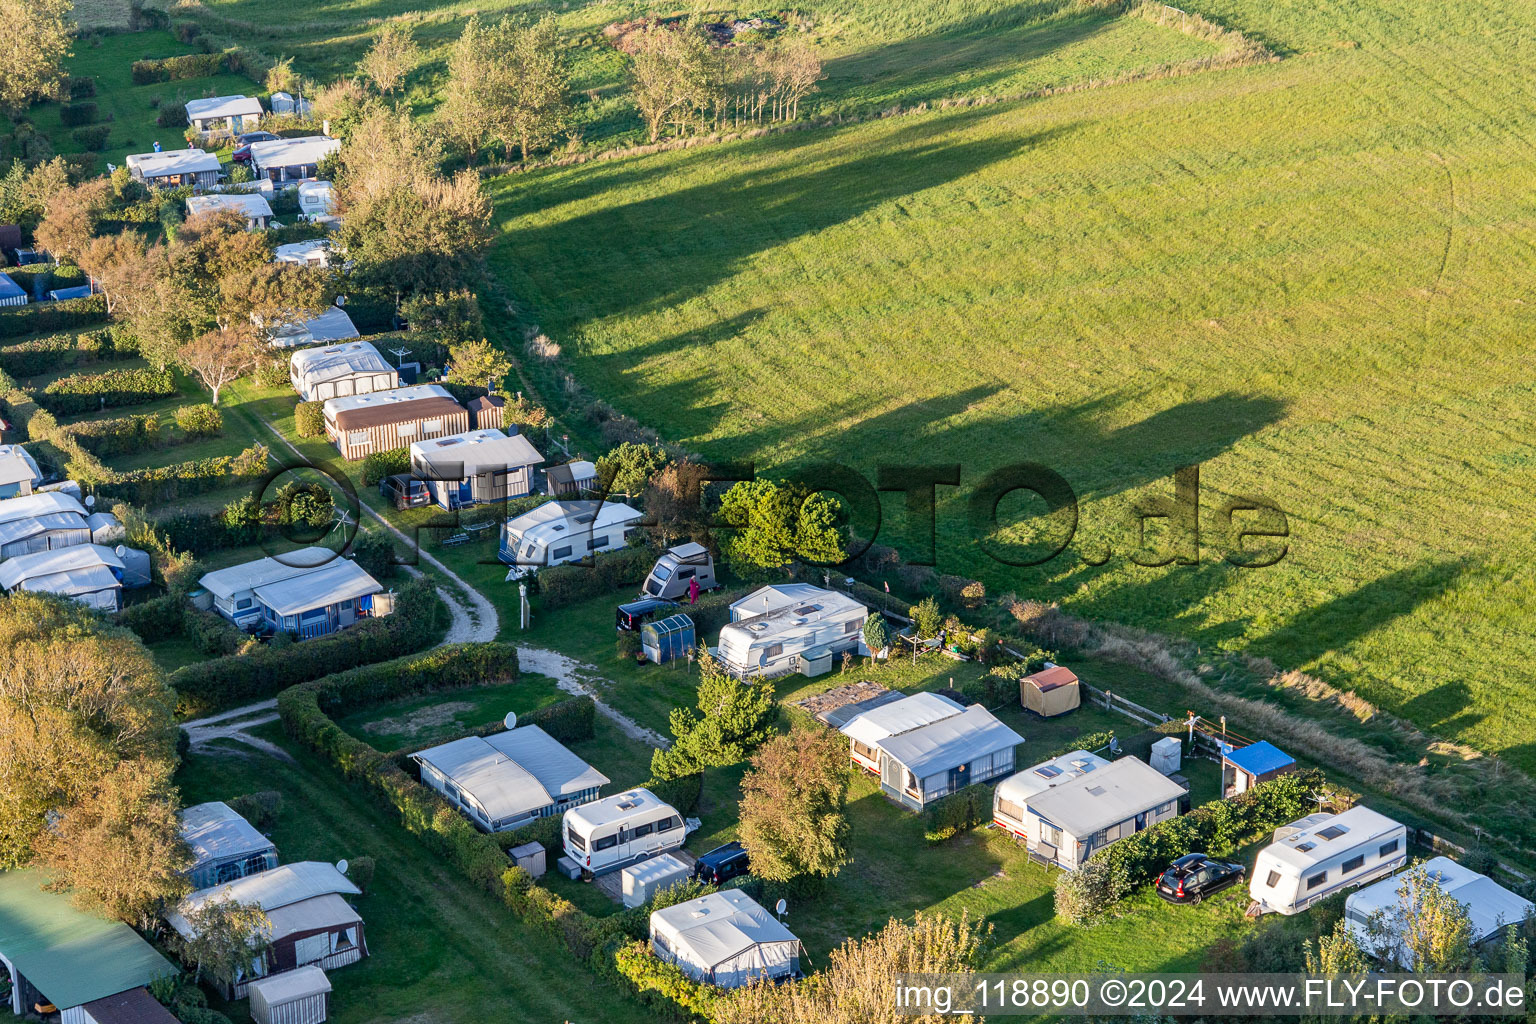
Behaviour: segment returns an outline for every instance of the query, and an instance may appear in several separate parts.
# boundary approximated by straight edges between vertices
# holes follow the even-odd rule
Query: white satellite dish
[[[787,913],[787,900],[781,897],[777,902],[776,907],[776,913],[781,916],[781,917]]]
[[[343,874],[347,872],[349,865],[347,859],[342,859],[337,862],[336,867],[338,871]]]
[[[84,500],[84,505],[88,508],[94,508],[96,501],[95,495],[87,495]]]
[[[506,729],[511,730],[515,728],[517,723],[518,717],[515,711],[510,711],[505,716],[503,721]]]
[[[127,550],[124,545],[117,545],[114,549],[114,553],[120,558],[124,556]]]

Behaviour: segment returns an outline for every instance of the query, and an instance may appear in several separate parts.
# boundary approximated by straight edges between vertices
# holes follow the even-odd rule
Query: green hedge
[[[401,588],[393,615],[368,619],[340,632],[287,645],[262,645],[247,653],[187,665],[171,673],[169,681],[178,693],[178,711],[185,715],[205,714],[227,707],[272,696],[287,687],[325,676],[345,666],[369,665],[418,651],[435,639],[438,601],[432,585],[423,580],[413,580]]]
[[[92,411],[101,408],[139,404],[175,395],[177,390],[174,374],[168,369],[133,368],[112,370],[91,374],[77,373],[51,382],[43,390],[39,403],[58,416]]]
[[[78,128],[71,133],[72,140],[85,151],[98,152],[104,149],[111,131],[111,125],[101,124]]]
[[[647,547],[635,547],[596,555],[594,565],[562,565],[542,570],[538,573],[539,603],[544,610],[559,609],[610,593],[627,586],[637,587],[643,583],[656,558],[656,554]]]
[[[156,467],[120,472],[103,466],[101,474],[75,473],[71,462],[71,473],[84,482],[88,479],[99,495],[131,502],[144,507],[151,507],[238,484],[252,483],[266,475],[269,452],[264,445],[256,444],[233,456],[219,456]]]
[[[203,53],[155,59],[146,59],[133,62],[131,69],[132,82],[137,85],[210,77],[221,73],[228,68],[228,62],[222,53]]]
[[[98,105],[94,102],[83,102],[62,106],[59,111],[61,124],[67,127],[81,126],[90,124],[96,120],[98,115]]]
[[[992,819],[993,801],[993,786],[980,782],[928,804],[922,813],[925,838],[931,843],[942,842]]]
[[[152,414],[136,414],[131,416],[91,420],[75,424],[67,428],[85,450],[102,459],[161,447],[162,441],[159,416]]]
[[[146,643],[152,643],[181,635],[183,630],[183,616],[186,605],[183,596],[176,594],[167,594],[149,600],[127,605],[119,615],[119,622],[133,631]]]
[[[0,369],[14,376],[27,377],[69,368],[74,366],[121,358],[137,354],[137,345],[124,334],[106,328],[75,334],[53,334],[28,339],[0,348]],[[61,284],[57,275],[47,274],[42,282],[44,289],[70,286]],[[17,283],[31,292],[31,286],[18,279]],[[6,272],[16,277],[14,270]]]
[[[30,304],[25,306],[0,308],[0,337],[19,337],[47,332],[95,326],[105,323],[108,317],[105,296],[99,294],[83,298]]]
[[[372,487],[377,486],[386,477],[409,472],[410,468],[409,448],[398,448],[379,452],[368,453],[362,461],[362,473],[365,486]]]

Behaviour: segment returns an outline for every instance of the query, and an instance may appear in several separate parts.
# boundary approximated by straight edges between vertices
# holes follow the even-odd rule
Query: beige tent
[[[1070,711],[1080,706],[1080,687],[1078,677],[1070,670],[1064,667],[1049,664],[1041,671],[1023,678],[1020,682],[1021,701],[1025,709],[1044,717],[1053,717]]]

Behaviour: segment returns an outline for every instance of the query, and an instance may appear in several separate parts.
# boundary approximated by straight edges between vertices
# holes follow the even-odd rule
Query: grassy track
[[[873,476],[878,463],[961,463],[965,488],[939,488],[938,567],[1097,615],[1181,633],[1211,647],[1246,650],[1316,672],[1434,730],[1535,768],[1536,642],[1522,623],[1532,583],[1533,454],[1522,426],[1532,408],[1526,340],[1530,332],[1532,85],[1506,75],[1536,14],[1477,2],[1429,10],[1397,2],[1345,8],[1219,0],[1192,8],[1260,39],[1288,59],[1272,64],[546,171],[499,181],[496,270],[596,394],[712,457],[755,459],[763,468],[837,458]],[[1009,569],[981,551],[966,522],[965,494],[988,470],[1016,461],[1045,462],[1067,478],[1084,501],[1077,539],[1064,555],[1040,569]],[[1190,461],[1203,463],[1204,564],[1147,570],[1131,563],[1126,514],[1133,499],[1171,492],[1170,473]],[[1227,567],[1220,505],[1244,493],[1265,496],[1290,514],[1289,557],[1272,569]],[[885,501],[886,537],[906,532],[899,494]],[[1004,518],[1022,523],[1034,507],[1004,502]]]

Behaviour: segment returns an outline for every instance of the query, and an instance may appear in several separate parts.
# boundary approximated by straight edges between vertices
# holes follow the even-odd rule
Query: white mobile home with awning
[[[287,138],[253,143],[250,148],[252,170],[257,177],[265,177],[275,184],[295,183],[317,177],[320,163],[340,151],[340,140],[324,136],[307,136],[296,138]]]
[[[1415,910],[1409,904],[1413,891],[1401,892],[1407,884],[1407,872],[1384,879],[1350,894],[1345,903],[1345,921],[1362,949],[1375,958],[1409,971],[1415,970],[1414,955],[1403,940]],[[1498,937],[1506,926],[1523,924],[1536,909],[1532,902],[1502,886],[1490,878],[1441,855],[1414,867],[1465,908],[1471,927],[1471,941],[1476,945]]]
[[[878,775],[880,771],[880,741],[964,713],[964,707],[950,698],[932,692],[921,692],[880,706],[857,715],[839,730],[850,739],[850,760],[856,766]]]
[[[782,923],[740,890],[722,890],[651,913],[650,922],[651,949],[659,959],[674,964],[695,981],[727,988],[741,987],[761,978],[778,979],[792,977],[799,973],[800,940]]]
[[[1136,757],[1124,757],[1106,765],[1094,767],[1067,782],[1027,797],[1025,835],[1029,849],[1044,859],[1067,869],[1078,868],[1099,850],[1120,839],[1177,816],[1184,788]]]
[[[869,609],[845,593],[798,583],[764,586],[731,605],[732,622],[722,628],[715,656],[729,672],[741,678],[778,676],[802,668],[804,661],[829,661],[831,656],[858,649]]]
[[[304,348],[290,356],[290,381],[302,401],[325,401],[333,398],[391,390],[398,386],[398,373],[371,343],[363,340],[318,348]]]
[[[255,128],[264,112],[259,98],[241,95],[191,99],[184,106],[187,119],[192,128],[204,135],[221,134],[238,134]]]
[[[355,324],[343,309],[333,305],[311,318],[294,323],[284,324],[267,332],[268,344],[274,348],[296,348],[324,344],[332,344],[359,338],[360,333]]]
[[[929,803],[971,785],[1012,773],[1015,769],[1015,749],[1025,739],[978,704],[958,714],[876,741],[873,745],[880,753],[881,789],[886,795],[911,810],[920,811]]]
[[[256,193],[225,193],[221,194],[192,196],[187,199],[188,217],[231,213],[244,220],[248,231],[262,231],[270,227],[273,212],[266,198]]]
[[[22,590],[67,596],[93,609],[116,612],[121,609],[121,594],[127,569],[124,559],[111,548],[94,544],[79,544],[70,547],[18,556],[0,563],[0,588],[7,592]]]
[[[60,491],[46,491],[0,501],[0,560],[33,553],[92,543],[93,533],[86,508],[71,495]]]
[[[1028,841],[1031,834],[1032,816],[1028,809],[1029,799],[1053,787],[1069,783],[1081,776],[1110,765],[1109,761],[1086,750],[1075,750],[1021,771],[999,783],[994,792],[994,822],[1018,838]],[[1038,837],[1038,822],[1032,832]]]
[[[611,780],[533,724],[486,737],[467,736],[411,755],[420,768],[422,781],[446,797],[479,827],[488,832],[508,831],[597,799],[601,787]]]
[[[217,155],[195,148],[127,155],[125,163],[132,177],[149,187],[166,188],[189,186],[204,188],[217,184],[221,171],[221,165]]]
[[[532,490],[531,469],[544,460],[527,438],[519,433],[509,435],[498,429],[486,428],[412,443],[409,450],[412,475],[426,483],[438,505],[447,509],[526,496]]]
[[[372,599],[385,588],[353,561],[327,548],[311,547],[206,573],[198,582],[213,597],[213,609],[245,630],[264,625],[274,631],[289,632],[301,638],[323,635],[350,626],[364,618],[387,615],[388,611]]]

